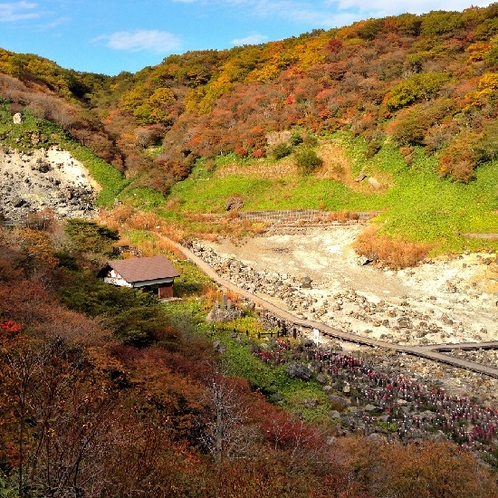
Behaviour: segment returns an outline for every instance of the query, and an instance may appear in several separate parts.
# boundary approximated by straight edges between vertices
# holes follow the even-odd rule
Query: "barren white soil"
[[[313,306],[303,310],[290,309],[289,302],[272,295],[263,294],[257,285],[255,293],[284,309],[343,330],[393,343],[411,345],[425,345],[469,342],[474,343],[498,340],[498,266],[496,253],[470,254],[434,259],[407,270],[395,271],[364,264],[352,248],[353,240],[364,227],[359,225],[319,228],[296,228],[280,230],[277,226],[268,234],[235,241],[227,239],[204,243],[223,258],[235,258],[257,271],[269,272],[285,276],[308,277],[312,279],[312,289],[296,289],[296,300],[313,301]],[[341,341],[337,344],[345,351],[355,351],[373,359],[376,364],[401,372],[408,378],[443,387],[449,394],[475,398],[488,405],[498,406],[498,380],[478,373],[413,356],[392,353]],[[498,362],[498,351],[480,349],[475,351],[450,353],[478,363],[496,366]],[[331,342],[324,338],[319,338],[324,343]]]
[[[16,222],[22,221],[31,213],[49,209],[58,217],[62,218],[77,217],[87,218],[92,216],[94,194],[99,190],[99,186],[91,177],[85,166],[80,162],[74,159],[69,152],[56,147],[51,147],[47,149],[34,149],[28,152],[22,153],[18,151],[2,149],[0,143],[0,212],[9,220]]]
[[[431,260],[408,270],[394,271],[363,264],[351,245],[363,226],[359,225],[319,228],[292,229],[238,241],[223,239],[208,244],[220,255],[232,256],[256,269],[312,278],[312,289],[300,289],[299,294],[313,296],[315,312],[320,310],[319,320],[341,329],[385,340],[413,345],[489,341],[498,340],[498,266],[495,254],[468,254]],[[358,309],[358,296],[366,298]],[[407,318],[410,326],[404,327]]]

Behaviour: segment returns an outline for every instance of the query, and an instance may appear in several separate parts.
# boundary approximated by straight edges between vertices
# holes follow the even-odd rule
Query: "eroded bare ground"
[[[277,304],[301,317],[323,322],[340,329],[401,344],[419,345],[490,341],[498,340],[497,320],[498,316],[498,266],[495,253],[467,254],[456,257],[430,260],[412,269],[396,271],[363,265],[351,246],[355,238],[364,227],[360,225],[330,226],[322,228],[290,227],[279,229],[277,224],[265,235],[234,241],[227,239],[204,243],[223,259],[235,259],[243,263],[244,274],[249,269],[261,283],[255,282],[254,290]],[[363,347],[365,354],[377,355],[380,362],[391,361],[399,364],[407,373],[441,385],[460,395],[478,395],[484,401],[494,404],[498,402],[498,382],[481,375],[407,356],[390,355]],[[267,274],[273,279],[300,282],[303,277],[309,277],[312,282],[310,290],[297,285],[293,297],[279,295],[278,290],[265,283]],[[479,351],[471,355],[473,361],[495,364],[494,352]],[[344,350],[358,347],[343,343]]]
[[[93,203],[96,193],[99,189],[98,185],[93,181],[84,165],[72,157],[69,152],[53,147],[46,149],[37,149],[23,153],[9,149],[5,151],[0,145],[0,213],[9,221],[15,223],[23,222],[30,214],[43,211],[47,209],[60,218],[92,218],[95,214]]]

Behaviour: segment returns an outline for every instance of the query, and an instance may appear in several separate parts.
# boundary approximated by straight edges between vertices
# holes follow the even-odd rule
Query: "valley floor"
[[[230,280],[240,283],[244,278],[246,288],[302,318],[318,321],[339,329],[393,343],[416,346],[436,344],[477,343],[498,340],[498,264],[494,253],[472,254],[428,260],[417,267],[399,271],[388,270],[365,264],[352,249],[351,244],[363,226],[356,224],[347,226],[339,225],[321,228],[291,227],[279,228],[276,224],[267,234],[240,240],[221,239],[215,242],[202,242],[231,268],[235,259],[243,265],[237,272],[230,271]],[[498,381],[473,373],[423,360],[405,357],[403,362],[414,375],[440,380],[459,395],[474,395],[478,392],[481,400],[494,404],[498,401]],[[451,353],[477,362],[496,366],[498,356],[494,350],[488,351],[479,350],[471,352],[455,352]],[[285,283],[293,281],[294,293],[278,291],[291,287]],[[311,280],[310,288],[294,284],[301,281]],[[358,347],[342,343],[343,350]],[[249,273],[253,274],[253,282],[247,282]]]

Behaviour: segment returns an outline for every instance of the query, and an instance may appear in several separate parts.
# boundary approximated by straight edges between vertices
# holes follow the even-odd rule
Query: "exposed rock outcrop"
[[[29,214],[49,209],[59,218],[89,218],[93,216],[96,185],[91,180],[84,166],[72,158],[68,151],[63,151],[56,147],[52,147],[48,150],[38,149],[24,153],[12,150],[0,150],[0,212],[8,222],[18,223],[24,221]]]

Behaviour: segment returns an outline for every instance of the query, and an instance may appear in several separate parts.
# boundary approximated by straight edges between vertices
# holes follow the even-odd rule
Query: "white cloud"
[[[119,50],[138,51],[148,50],[160,53],[168,52],[179,48],[181,44],[179,38],[170,33],[157,30],[137,30],[130,32],[118,32],[108,35],[101,36],[96,40],[107,40],[107,46],[113,49]]]
[[[232,40],[232,44],[236,46],[247,45],[255,45],[263,43],[267,41],[268,37],[264,35],[260,34],[253,34],[246,37]]]
[[[218,0],[218,3],[233,7],[246,8],[261,17],[267,17],[277,16],[282,19],[287,19],[299,25],[312,25],[316,27],[328,28],[346,26],[358,20],[372,18],[379,18],[391,15],[397,15],[407,12],[418,14],[428,13],[434,10],[444,10],[461,11],[470,7],[471,3],[476,7],[483,7],[490,4],[489,0],[435,0],[399,0],[395,3],[391,0],[296,0]],[[196,1],[194,0],[182,0],[186,1]]]
[[[350,4],[355,7],[358,5],[363,6],[362,2],[353,0],[254,0],[173,0],[178,3],[195,3],[207,8],[215,7],[236,10],[243,16],[249,19],[254,15],[262,19],[274,18],[280,21],[287,19],[297,25],[308,26],[312,25],[317,28],[329,28],[347,25],[362,18],[357,8],[340,10],[340,4]],[[383,0],[375,0],[379,4]]]
[[[328,0],[325,4],[325,11],[333,14],[331,15],[326,15],[323,19],[330,23],[330,27],[337,27],[346,26],[363,19],[374,18],[382,18],[388,16],[394,16],[405,13],[423,14],[438,10],[451,11],[462,11],[471,6],[470,0],[399,0],[394,3],[390,0],[370,0],[366,2],[363,0]],[[472,6],[477,7],[484,7],[490,4],[489,0],[473,0]],[[323,21],[320,25],[324,26]]]
[[[35,19],[40,17],[38,12],[32,11],[39,6],[35,3],[30,3],[22,1],[21,2],[11,3],[0,3],[0,22],[14,22],[29,19]]]
[[[370,0],[367,2],[360,0],[331,0],[327,2],[330,7],[342,10],[347,10],[351,9],[360,12],[368,12],[377,17],[407,12],[421,14],[436,10],[461,11],[468,8],[472,5],[476,7],[483,7],[492,3],[488,0],[474,0],[471,2],[468,0],[401,0],[393,4],[392,0]]]
[[[247,3],[248,7],[252,9],[254,13],[261,17],[277,17],[283,19],[287,19],[298,25],[302,25],[313,26],[317,28],[329,28],[347,25],[361,18],[356,13],[348,11],[340,11],[337,7],[333,7],[330,2],[319,1],[315,2],[294,0],[259,0],[252,2],[245,0],[226,0],[230,2],[236,2]]]
[[[63,25],[67,24],[70,20],[70,18],[64,17],[60,17],[42,26],[41,25],[41,29],[47,30],[56,28],[62,25]]]
[[[399,0],[395,3],[391,0],[258,0],[173,0],[179,3],[197,3],[204,6],[213,6],[238,9],[245,12],[246,16],[255,15],[264,18],[277,16],[281,19],[288,19],[298,24],[313,24],[318,27],[335,27],[347,25],[357,20],[375,17],[382,17],[409,12],[418,14],[427,13],[434,10],[446,10],[461,11],[471,6],[482,7],[489,5],[491,0],[438,0]]]

